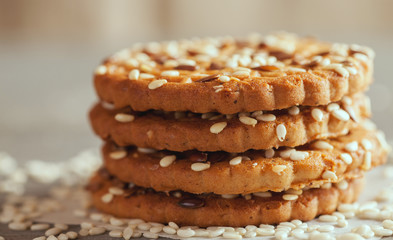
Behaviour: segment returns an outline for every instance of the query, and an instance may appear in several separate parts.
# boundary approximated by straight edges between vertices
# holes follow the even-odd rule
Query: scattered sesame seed
[[[272,197],[272,193],[270,192],[258,192],[254,193],[251,193],[255,196],[264,198],[271,197]]]
[[[296,150],[292,148],[287,149],[282,151],[280,151],[280,157],[285,158],[289,158],[292,153],[295,152],[296,152]]]
[[[34,231],[41,230],[45,230],[49,228],[50,226],[51,225],[44,223],[40,223],[42,224],[34,224],[30,226],[30,230]]]
[[[330,103],[327,107],[327,111],[330,112],[340,109],[340,106],[336,103]]]
[[[106,229],[102,227],[94,227],[90,229],[89,230],[89,235],[100,235],[106,232]]]
[[[284,124],[279,124],[276,129],[276,134],[279,140],[279,141],[283,142],[285,140],[286,134],[287,133],[286,128]]]
[[[27,224],[22,222],[12,222],[8,224],[8,227],[9,229],[18,231],[25,230],[28,228]]]
[[[216,134],[217,134],[223,131],[226,126],[227,126],[227,122],[220,122],[213,124],[210,128],[210,132]]]
[[[344,190],[348,188],[348,183],[344,178],[343,180],[339,182],[336,184],[339,189]]]
[[[131,227],[126,227],[123,231],[122,235],[125,240],[129,240],[133,235],[134,231]]]
[[[334,70],[337,73],[343,77],[347,77],[349,76],[349,72],[341,65],[343,64],[337,64],[333,63],[333,64],[328,65],[323,68],[328,69]]]
[[[232,72],[232,76],[239,77],[248,77],[250,76],[250,72],[249,71],[239,70],[241,71],[237,71],[233,73]]]
[[[168,82],[167,81],[166,79],[160,79],[158,80],[153,80],[153,81],[149,83],[148,88],[151,90],[153,90],[161,87]]]
[[[55,227],[54,227],[52,228],[51,228],[47,230],[46,229],[45,236],[57,235],[60,234],[63,230],[59,228]]]
[[[320,220],[318,221],[325,222],[337,222],[338,218],[336,216],[330,215],[321,215],[318,219]],[[320,231],[319,229],[318,231]]]
[[[371,152],[367,151],[364,157],[363,163],[362,165],[362,169],[367,170],[369,170],[371,167],[372,156]]]
[[[194,171],[203,171],[210,168],[210,162],[206,163],[194,163],[191,165],[191,169]]]
[[[121,230],[113,230],[109,232],[109,236],[111,237],[120,238],[124,235],[123,234]]]
[[[132,115],[123,113],[119,113],[115,115],[115,120],[117,120],[119,122],[125,123],[133,121],[136,118]]]
[[[323,119],[323,113],[320,109],[316,108],[314,108],[313,110],[312,108],[311,114],[315,121],[316,120],[317,122],[321,122]]]
[[[174,155],[168,155],[170,156],[166,156],[161,159],[159,164],[160,164],[161,167],[167,167],[171,165],[176,159],[176,156]]]
[[[361,142],[361,144],[365,150],[369,150],[368,151],[373,149],[373,146],[370,140],[366,139],[362,139]]]
[[[176,234],[177,231],[173,228],[169,226],[164,226],[163,228],[163,232],[167,233],[168,234],[172,235]]]
[[[222,194],[221,197],[225,199],[233,199],[238,197],[240,195],[236,194]]]
[[[155,153],[156,151],[155,149],[149,148],[143,148],[139,147],[137,148],[138,152],[142,153],[147,154]]]
[[[120,188],[116,187],[110,187],[109,190],[108,190],[110,194],[116,195],[120,195],[124,194],[124,190]]]
[[[189,229],[181,229],[177,230],[177,235],[180,237],[186,238],[193,237],[195,235],[195,231],[191,229],[187,228]]]

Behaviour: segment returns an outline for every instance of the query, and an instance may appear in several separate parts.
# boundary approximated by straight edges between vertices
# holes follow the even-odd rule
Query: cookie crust
[[[259,120],[255,126],[243,124],[236,115],[229,119],[224,115],[211,115],[214,120],[204,119],[198,114],[180,113],[181,117],[176,118],[176,113],[157,113],[153,111],[146,113],[133,112],[128,109],[120,110],[107,110],[100,104],[96,104],[90,112],[90,119],[93,131],[104,140],[110,140],[121,146],[134,145],[145,148],[153,148],[158,150],[185,151],[195,149],[201,151],[213,151],[242,152],[252,149],[267,149],[285,146],[292,147],[302,145],[314,140],[335,137],[346,134],[350,130],[358,125],[353,119],[342,121],[333,116],[332,112],[329,112],[327,106],[316,107],[324,114],[319,122],[310,114],[315,107],[300,107],[300,113],[296,115],[288,115],[288,109],[270,112],[264,112],[263,114],[273,114],[276,120],[266,121]],[[345,104],[341,101],[337,103],[344,109],[348,108],[352,109],[355,120],[360,121],[370,116],[369,101],[367,97],[362,94],[358,94],[349,98],[352,104]],[[284,124],[287,133],[284,141],[280,141],[276,134],[276,129],[279,124]],[[119,113],[131,114],[134,118],[131,122],[120,122],[114,118]],[[226,127],[217,134],[211,132],[211,128],[215,123],[226,122]]]
[[[143,153],[134,148],[129,148],[120,159],[111,158],[111,152],[117,151],[117,147],[108,141],[103,147],[103,156],[105,168],[121,180],[127,182],[132,182],[139,186],[150,188],[160,191],[166,191],[181,190],[195,194],[210,192],[218,194],[243,194],[262,191],[271,191],[280,192],[291,188],[296,189],[319,186],[327,182],[338,182],[345,178],[349,179],[357,177],[370,168],[382,164],[386,161],[386,150],[380,141],[375,130],[370,131],[359,127],[347,135],[324,141],[332,145],[333,149],[317,150],[313,143],[295,148],[299,152],[308,154],[303,160],[293,160],[288,156],[284,156],[286,148],[277,150],[272,158],[266,158],[266,151],[250,151],[240,154],[231,154],[223,152],[213,153],[190,152],[180,153],[163,151],[151,153]],[[164,168],[159,163],[163,157],[175,155],[177,159]],[[192,169],[193,164],[199,162],[208,165],[206,169],[201,171],[196,171]],[[344,150],[349,142],[356,142],[359,147],[354,151]],[[229,161],[239,155],[243,159],[238,165],[231,165]],[[324,171],[331,171],[336,175],[337,179],[324,178]],[[342,153],[350,154],[352,160],[349,164],[340,157]],[[366,150],[361,143],[365,138],[373,147]],[[282,171],[274,170],[276,166],[284,166]]]
[[[283,109],[298,105],[318,106],[338,101],[345,96],[366,90],[372,80],[374,53],[369,48],[350,45],[324,43],[311,38],[302,38],[288,34],[277,36],[273,35],[257,40],[246,39],[240,46],[235,39],[199,40],[184,42],[173,42],[172,47],[177,49],[176,53],[168,52],[165,43],[158,43],[153,51],[148,44],[124,50],[107,59],[99,68],[94,77],[95,88],[100,99],[115,104],[116,108],[129,106],[136,111],[145,111],[151,109],[170,111],[190,111],[199,113],[216,112],[227,114],[265,110]],[[131,74],[131,70],[137,70],[138,74]],[[142,74],[149,74],[148,78],[142,78]],[[206,47],[212,50],[204,53]],[[220,80],[223,75],[226,80]]]
[[[335,211],[335,210],[340,203],[350,203],[355,201],[358,197],[363,187],[363,180],[362,178],[349,181],[348,188],[342,190],[336,187],[332,187],[327,189],[311,189],[304,191],[296,200],[290,201],[283,200],[281,194],[276,194],[269,198],[255,197],[255,196],[248,200],[240,197],[233,199],[226,199],[212,195],[205,197],[201,197],[204,201],[203,207],[193,209],[180,206],[179,203],[182,199],[160,192],[149,192],[138,195],[138,194],[115,195],[109,204],[102,201],[102,196],[107,193],[109,188],[115,185],[110,182],[97,175],[91,179],[90,184],[95,186],[94,191],[91,191],[93,205],[99,210],[117,217],[128,218],[139,218],[147,221],[165,223],[172,221],[180,225],[187,225],[203,227],[214,226],[224,226],[243,227],[247,225],[272,224],[298,219],[304,221],[310,220],[321,214],[329,214]]]

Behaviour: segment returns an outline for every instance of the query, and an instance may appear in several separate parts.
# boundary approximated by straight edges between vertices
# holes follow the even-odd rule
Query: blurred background
[[[387,134],[389,139],[393,139],[393,109],[392,102],[393,82],[390,78],[392,68],[393,44],[393,0],[332,0],[328,1],[316,0],[164,0],[71,0],[62,1],[42,0],[0,0],[0,151],[5,151],[22,161],[33,159],[52,160],[64,160],[87,148],[98,147],[100,142],[93,134],[87,122],[87,110],[97,100],[92,85],[92,72],[104,57],[114,52],[137,42],[157,41],[183,38],[226,35],[243,36],[253,32],[267,33],[279,30],[284,30],[306,35],[313,35],[325,40],[369,45],[376,50],[375,75],[376,81],[369,91],[372,101],[374,120]]]

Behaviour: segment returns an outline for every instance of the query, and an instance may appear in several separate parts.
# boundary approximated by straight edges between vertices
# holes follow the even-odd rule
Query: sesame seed
[[[328,69],[334,70],[337,73],[343,77],[347,77],[349,76],[349,72],[341,65],[343,64],[337,64],[333,63],[333,64],[328,65],[323,68]]]
[[[94,224],[90,222],[82,222],[80,225],[82,229],[89,229],[95,226],[94,225]]]
[[[242,156],[237,156],[239,157],[236,157],[230,160],[229,163],[229,164],[233,166],[236,165],[240,164],[242,161]]]
[[[45,236],[57,235],[61,233],[62,231],[62,229],[55,227],[49,229],[45,232]]]
[[[321,232],[330,232],[334,230],[334,226],[330,225],[324,225],[317,228],[317,230]]]
[[[220,122],[213,124],[210,128],[210,132],[216,134],[217,134],[223,131],[226,126],[227,126],[227,122]]]
[[[345,150],[350,151],[348,152],[353,152],[358,150],[358,143],[357,141],[353,141],[345,145]]]
[[[272,197],[272,193],[270,192],[254,192],[256,193],[251,193],[255,196],[264,198],[271,197]]]
[[[358,72],[356,68],[352,67],[345,67],[345,68],[349,73],[350,74],[354,75],[358,73],[356,72]]]
[[[27,225],[26,223],[20,222],[12,222],[8,224],[8,228],[12,230],[20,231],[22,230],[26,230],[28,226]]]
[[[350,154],[346,153],[342,153],[341,155],[340,153],[340,159],[344,161],[346,164],[351,164],[352,162],[352,158]]]
[[[224,232],[223,234],[223,238],[228,239],[242,239],[242,237],[239,233],[235,232]]]
[[[110,191],[108,192],[114,195],[120,195],[124,194],[124,190],[120,188],[116,187],[110,187],[108,191]]]
[[[289,201],[297,200],[298,199],[298,195],[290,194],[284,194],[282,197],[284,200]]]
[[[270,158],[274,157],[275,153],[274,149],[269,149],[265,151],[265,158]]]
[[[252,199],[252,195],[250,194],[245,194],[243,195],[242,195],[245,200],[249,200]]]
[[[350,118],[349,114],[345,111],[341,109],[337,109],[332,111],[333,116],[339,120],[344,121],[348,121]]]
[[[109,155],[110,158],[113,159],[117,160],[125,157],[126,155],[127,157],[127,151],[123,150],[116,150],[118,151],[111,152]]]
[[[232,72],[232,76],[239,77],[248,77],[250,76],[250,72],[249,71],[239,70],[241,71],[237,71],[233,73]]]
[[[314,142],[313,147],[320,150],[332,150],[334,147],[329,143],[325,141],[321,140]]]
[[[345,179],[341,181],[336,184],[339,189],[344,190],[348,188],[348,183]]]
[[[87,229],[82,229],[79,231],[79,235],[82,236],[88,236],[89,234],[89,230]]]
[[[303,192],[303,190],[301,189],[295,190],[297,189],[288,189],[288,190],[284,192],[287,194],[301,195]]]
[[[369,59],[368,56],[364,55],[366,54],[359,53],[355,53],[354,56],[356,59],[364,62],[368,62]]]
[[[167,70],[169,71],[165,71],[161,72],[161,76],[170,77],[175,77],[179,76],[179,72],[175,70]]]
[[[331,171],[327,170],[322,174],[322,178],[325,179],[333,180],[337,180],[337,177],[335,173]]]
[[[155,76],[151,74],[145,73],[140,73],[139,78],[142,79],[148,79],[155,78]]]
[[[323,113],[320,109],[316,108],[314,108],[313,110],[312,108],[311,114],[315,121],[316,120],[318,122],[322,121],[323,119]]]
[[[53,235],[49,235],[51,236],[48,236],[47,240],[57,240],[59,239],[55,236]]]
[[[369,170],[371,167],[372,156],[371,152],[367,151],[364,158],[362,166],[362,169],[367,170]]]
[[[191,229],[187,228],[189,229],[180,229],[177,231],[177,235],[180,237],[189,238],[189,237],[193,237],[195,235],[195,231]]]
[[[116,119],[119,123],[120,122],[124,123],[133,121],[136,118],[132,115],[123,113],[119,113],[115,115],[115,121]]]
[[[295,161],[299,161],[303,160],[309,156],[309,153],[308,152],[300,151],[295,151],[290,154],[290,159]]]
[[[240,122],[244,123],[242,124],[250,125],[254,127],[257,123],[257,120],[253,118],[245,116],[240,116],[242,117],[239,117]]]
[[[320,220],[318,221],[325,222],[337,222],[338,218],[336,216],[330,215],[321,215],[318,219]]]
[[[229,82],[230,81],[230,77],[226,76],[221,76],[217,79],[221,82]]]
[[[49,228],[51,226],[48,224],[43,223],[41,224],[34,224],[30,226],[30,230],[34,231],[41,230],[45,230]]]
[[[129,240],[132,236],[134,232],[134,230],[130,227],[128,227],[124,229],[122,234],[124,239],[127,240]]]
[[[170,156],[166,156],[161,159],[159,164],[160,164],[161,167],[167,167],[171,165],[176,159],[176,156],[174,155],[168,155]]]
[[[166,79],[158,79],[160,80],[155,80],[149,83],[148,87],[151,91],[152,90],[159,88],[168,82],[167,81]]]
[[[60,228],[60,229],[64,231],[68,229],[69,227],[67,224],[57,223],[53,225],[55,226],[54,227]]]
[[[97,67],[95,71],[95,74],[102,75],[107,73],[107,67],[103,65],[102,65],[98,67]]]
[[[106,229],[103,227],[94,227],[89,230],[89,235],[100,235],[106,232]]]
[[[221,197],[225,199],[233,199],[238,197],[238,194],[222,194]]]
[[[300,109],[296,106],[292,106],[292,107],[288,109],[288,113],[291,115],[298,115],[300,111]]]
[[[292,153],[295,152],[296,152],[296,150],[291,148],[289,149],[287,149],[280,152],[280,157],[285,158],[289,158]]]
[[[148,154],[155,153],[156,151],[155,149],[149,148],[143,148],[139,147],[137,148],[138,152]]]
[[[361,142],[361,144],[365,150],[371,150],[373,149],[373,145],[372,145],[371,141],[370,141],[367,139],[362,139]]]
[[[336,103],[330,103],[327,107],[327,111],[330,112],[340,109],[340,106]]]
[[[129,80],[138,80],[140,75],[140,71],[138,69],[134,69],[130,71],[128,76]]]
[[[210,164],[209,162],[207,163],[194,163],[191,165],[191,169],[194,171],[203,171],[210,168]]]
[[[272,167],[272,171],[278,174],[280,174],[288,167],[284,165],[276,165]]]
[[[111,202],[113,198],[113,194],[109,193],[104,194],[101,198],[102,202],[107,203]]]
[[[179,230],[179,227],[176,223],[172,222],[169,222],[168,225],[170,227],[177,230],[178,228]]]
[[[184,78],[181,82],[182,83],[193,83],[192,79],[189,77]]]
[[[109,232],[109,236],[112,237],[120,238],[124,235],[123,234],[121,230],[113,230]]]
[[[286,134],[287,133],[286,128],[284,124],[279,124],[276,129],[276,134],[279,140],[279,141],[283,142],[285,140]]]
[[[173,228],[169,226],[164,226],[163,228],[163,232],[165,232],[165,233],[173,235],[176,234],[177,231]]]
[[[257,119],[258,120],[267,122],[270,121],[274,121],[276,120],[276,116],[272,114],[264,114],[256,117]]]

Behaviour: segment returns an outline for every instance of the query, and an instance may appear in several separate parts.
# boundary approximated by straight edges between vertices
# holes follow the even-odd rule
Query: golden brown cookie
[[[259,111],[251,113],[244,113],[233,115],[223,115],[215,113],[201,114],[196,114],[188,112],[164,112],[160,111],[134,112],[129,109],[115,110],[106,109],[107,104],[97,104],[90,112],[91,124],[96,134],[105,140],[111,140],[120,146],[134,145],[145,148],[153,148],[159,150],[184,151],[188,150],[211,151],[242,152],[252,149],[267,149],[285,146],[292,147],[302,145],[313,140],[318,139],[335,137],[346,134],[349,130],[358,125],[355,121],[361,121],[370,116],[369,100],[364,94],[357,94],[351,98],[347,97],[342,101],[325,106],[313,107],[294,107],[289,109],[266,112]],[[284,125],[286,133],[284,139],[280,139],[277,134],[278,125]]]
[[[118,148],[108,141],[103,148],[104,165],[111,174],[126,182],[133,182],[137,185],[161,191],[181,190],[196,194],[208,192],[219,194],[240,194],[263,191],[273,191],[280,192],[291,188],[298,189],[305,187],[315,187],[327,182],[338,182],[345,178],[349,179],[358,177],[360,173],[385,162],[387,152],[384,140],[376,130],[367,130],[363,126],[352,130],[348,135],[333,139],[319,140],[306,145],[294,148],[281,148],[277,150],[255,151],[249,151],[237,154],[233,154],[222,152],[200,152],[194,151],[182,152],[156,151],[152,149],[146,149],[131,147],[127,149]]]
[[[326,189],[318,188],[305,190],[296,194],[274,193],[263,196],[251,195],[247,197],[224,198],[218,195],[210,194],[195,195],[182,192],[173,192],[165,193],[133,186],[124,183],[103,174],[98,174],[91,179],[88,189],[92,192],[92,203],[97,209],[117,217],[128,218],[139,218],[147,221],[165,223],[172,221],[180,225],[187,225],[203,227],[212,226],[224,226],[243,227],[247,225],[272,224],[298,219],[304,221],[310,220],[319,215],[333,213],[340,203],[350,203],[356,200],[363,187],[363,178],[348,181],[346,188],[335,186]]]
[[[237,40],[230,38],[204,39],[185,41],[137,45],[119,52],[107,59],[95,72],[94,81],[97,94],[101,100],[112,103],[118,108],[129,106],[136,111],[145,111],[151,109],[170,111],[188,111],[200,113],[215,112],[226,114],[267,110],[283,109],[298,105],[318,106],[338,101],[346,95],[350,95],[365,90],[372,81],[374,52],[370,49],[356,45],[334,44],[318,41],[313,38],[301,38],[291,34],[277,34],[264,37]]]

